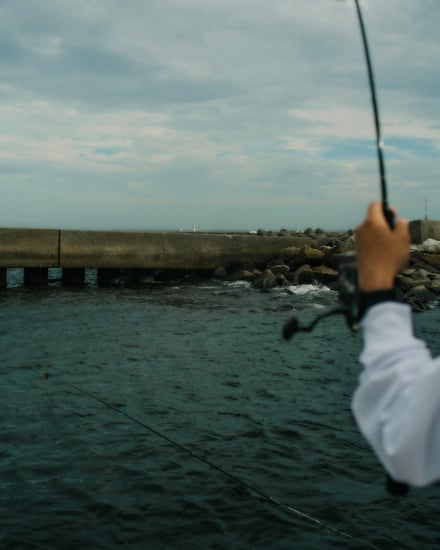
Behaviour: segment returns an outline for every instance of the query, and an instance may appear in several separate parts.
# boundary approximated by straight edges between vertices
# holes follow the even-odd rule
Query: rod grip
[[[394,229],[395,225],[395,219],[393,211],[386,205],[384,205],[383,208],[383,213],[386,220],[390,228],[390,229]]]

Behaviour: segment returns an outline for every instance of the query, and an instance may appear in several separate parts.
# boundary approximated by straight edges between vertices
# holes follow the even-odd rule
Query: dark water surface
[[[385,490],[383,471],[356,429],[350,410],[350,400],[359,372],[360,334],[352,335],[340,317],[324,321],[313,334],[299,335],[288,345],[280,337],[282,324],[294,312],[309,320],[324,307],[334,305],[337,295],[325,289],[301,287],[296,295],[285,291],[257,292],[246,285],[205,282],[200,284],[131,289],[99,289],[92,285],[77,291],[54,285],[44,290],[9,288],[0,292],[0,419],[1,425],[0,470],[0,548],[5,549],[151,548],[156,549],[314,549],[341,548],[426,549],[440,547],[440,487],[412,491],[405,498],[391,497]],[[435,353],[439,353],[440,308],[416,316],[417,333],[427,339]],[[229,476],[191,455],[188,450],[224,469]],[[266,499],[264,495],[292,506],[291,512]],[[132,421],[133,417],[161,435]],[[188,449],[171,444],[165,437]],[[84,392],[90,392],[105,404]]]

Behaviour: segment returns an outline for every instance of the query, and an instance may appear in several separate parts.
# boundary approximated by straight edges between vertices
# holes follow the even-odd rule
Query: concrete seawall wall
[[[242,258],[252,257],[256,264],[263,263],[283,249],[294,246],[300,247],[310,243],[311,239],[304,235],[265,236],[245,234],[207,233],[109,231],[80,231],[48,229],[0,228],[0,268],[14,267],[25,268],[48,268],[53,267],[66,268],[137,269],[213,270]],[[440,240],[440,221],[418,220],[410,222],[411,243],[418,244],[429,238]]]
[[[94,232],[60,231],[60,267],[137,268],[159,269],[212,270],[239,258],[251,255],[257,262],[263,262],[281,248],[293,245],[293,239],[276,237],[259,237],[254,235],[189,233],[151,232]]]
[[[28,268],[59,267],[59,231],[51,229],[31,229],[9,228],[0,228],[0,267],[21,267]]]
[[[120,268],[202,270],[213,270],[222,265],[226,265],[240,258],[252,257],[256,263],[265,261],[284,248],[304,245],[308,241],[307,237],[283,236],[261,236],[245,234],[188,233],[172,232],[77,231],[41,229],[0,228],[0,267],[49,268],[47,267],[116,269]]]
[[[410,222],[410,228],[411,242],[414,244],[419,244],[423,243],[426,239],[434,239],[440,241],[440,221],[422,220],[415,220]]]

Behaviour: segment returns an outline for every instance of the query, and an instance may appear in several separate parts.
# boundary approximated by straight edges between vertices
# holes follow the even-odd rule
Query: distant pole
[[[428,220],[428,201],[426,196],[425,199],[425,220]]]

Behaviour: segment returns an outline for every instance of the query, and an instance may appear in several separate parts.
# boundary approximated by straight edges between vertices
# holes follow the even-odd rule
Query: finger
[[[389,206],[387,207],[395,218],[397,218],[397,212],[393,207]]]
[[[381,215],[382,211],[382,203],[380,202],[371,202],[368,207],[367,212],[366,218],[372,218],[372,219],[376,218]]]
[[[408,219],[404,218],[400,218],[396,221],[395,228],[396,230],[400,232],[405,232],[409,234],[409,223]]]
[[[364,222],[366,225],[370,225],[381,226],[385,224],[388,225],[388,223],[385,217],[383,209],[383,204],[380,202],[371,202],[368,208],[366,218]]]

